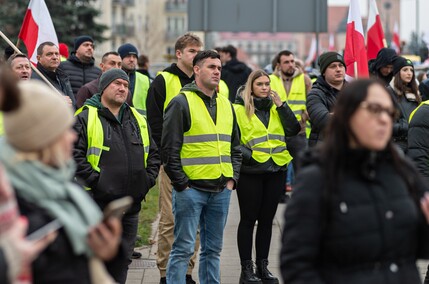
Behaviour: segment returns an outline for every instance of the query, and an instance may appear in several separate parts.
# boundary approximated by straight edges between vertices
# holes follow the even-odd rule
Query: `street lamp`
[[[385,25],[386,30],[385,32],[386,40],[390,45],[391,40],[391,36],[389,24],[390,20],[390,10],[392,5],[390,1],[388,1],[384,3],[384,8],[386,12],[386,23]]]

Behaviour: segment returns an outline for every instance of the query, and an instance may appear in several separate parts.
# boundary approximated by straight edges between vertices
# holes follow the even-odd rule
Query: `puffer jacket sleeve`
[[[150,145],[149,150],[146,168],[147,175],[149,180],[148,181],[149,188],[153,187],[155,185],[161,163],[160,156],[158,150],[158,148],[151,134],[151,131],[149,126],[148,125],[149,131]]]
[[[417,168],[421,175],[425,178],[426,182],[429,182],[429,105],[422,105],[415,113],[409,125],[408,136],[408,150],[407,154],[414,162]]]
[[[282,239],[282,246],[280,258],[281,266],[281,271],[284,283],[293,284],[303,283],[322,284],[324,283],[317,269],[320,250],[320,244],[322,237],[322,217],[323,203],[322,205],[323,179],[319,166],[311,165],[304,167],[298,175],[297,180],[292,197],[284,214],[285,222]]]
[[[325,96],[321,90],[315,89],[313,88],[309,93],[307,97],[306,105],[309,116],[311,122],[312,128],[318,131],[325,129],[331,116],[328,104],[326,100]]]
[[[91,165],[87,160],[86,156],[88,144],[87,139],[87,127],[88,111],[84,110],[78,115],[74,128],[76,132],[78,137],[75,143],[75,146],[73,152],[73,156],[77,166],[76,173],[76,178],[79,184],[95,189],[99,178],[99,173],[93,169]]]

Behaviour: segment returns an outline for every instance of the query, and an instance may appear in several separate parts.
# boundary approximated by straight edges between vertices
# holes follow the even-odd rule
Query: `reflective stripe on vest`
[[[163,110],[165,111],[165,110],[169,103],[175,96],[179,94],[182,87],[179,77],[177,75],[164,71],[163,71],[158,74],[163,76],[165,83],[166,97],[164,102],[164,106]]]
[[[145,75],[138,72],[135,72],[136,78],[132,101],[134,107],[146,113],[146,102],[148,90],[150,85],[150,81],[149,77]]]
[[[104,146],[104,133],[103,129],[102,124],[98,116],[98,110],[96,107],[88,106],[84,106],[76,111],[75,116],[82,112],[84,109],[88,109],[87,141],[87,160],[95,171],[100,172],[99,163],[101,156],[103,151],[109,151],[110,147]],[[146,168],[148,155],[149,154],[150,142],[147,124],[145,117],[141,114],[134,107],[130,107],[131,111],[137,122],[144,149],[144,165]]]
[[[218,95],[222,96],[227,99],[229,99],[229,89],[225,81],[224,80],[220,80],[219,82],[218,89]]]
[[[191,123],[190,129],[184,133],[184,140],[180,154],[183,170],[190,180],[212,179],[216,179],[222,176],[229,177],[233,177],[233,170],[231,160],[231,137],[233,126],[233,113],[229,100],[219,95],[216,99],[217,112],[216,115],[216,125],[213,121],[202,99],[196,93],[185,91],[183,93],[188,101],[190,113]]]
[[[421,102],[418,107],[414,109],[411,113],[409,117],[408,123],[410,123],[414,115],[419,108],[423,105],[429,105],[429,100],[427,100],[422,102]]]
[[[275,106],[274,103],[270,110],[270,118],[267,129],[265,126],[255,114],[249,119],[246,113],[244,106],[236,104],[233,104],[241,134],[241,144],[252,150],[252,158],[260,163],[264,163],[271,158],[277,165],[282,166],[289,163],[292,159],[292,157],[287,149],[287,148],[284,130]]]
[[[294,113],[298,121],[302,120],[301,119],[301,115],[306,109],[306,90],[304,74],[301,74],[293,78],[291,88],[288,95],[286,93],[282,79],[276,75],[272,74],[270,77],[271,81],[270,85],[272,90],[276,91],[279,95],[282,101],[286,101],[291,109]],[[283,99],[284,96],[287,99]]]

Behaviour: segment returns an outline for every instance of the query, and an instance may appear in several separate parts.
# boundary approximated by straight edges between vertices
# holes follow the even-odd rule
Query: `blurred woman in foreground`
[[[418,270],[415,262],[417,258],[429,258],[428,226],[420,208],[419,200],[426,188],[413,166],[391,142],[392,126],[396,113],[392,98],[381,83],[371,80],[359,80],[348,85],[339,97],[324,143],[312,153],[307,154],[305,165],[298,176],[296,189],[285,212],[285,223],[281,256],[281,270],[285,284],[301,283],[394,284],[398,283],[407,284],[421,283]],[[422,208],[428,213],[428,199],[424,199]]]

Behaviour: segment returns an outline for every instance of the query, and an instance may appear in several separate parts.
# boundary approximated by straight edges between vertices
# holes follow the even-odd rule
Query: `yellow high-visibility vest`
[[[165,71],[161,71],[163,72],[157,73],[163,76],[165,82],[166,96],[164,103],[164,107],[163,110],[165,111],[166,108],[171,100],[177,95],[178,95],[182,87],[179,77],[176,75]]]
[[[99,163],[101,156],[103,151],[109,151],[110,147],[104,146],[104,133],[102,125],[100,120],[98,116],[98,108],[91,106],[83,106],[75,112],[75,117],[85,109],[88,109],[87,142],[87,160],[95,171],[100,172]],[[138,112],[134,107],[130,107],[133,115],[135,117],[140,130],[140,133],[143,144],[144,152],[144,166],[146,167],[147,163],[147,159],[149,154],[150,144],[149,134],[146,119],[143,115]]]
[[[219,92],[218,90],[218,95],[225,97],[227,99],[229,99],[229,89],[225,81],[220,79],[218,88]]]
[[[138,109],[144,111],[142,112],[146,113],[146,102],[148,90],[150,85],[150,81],[149,77],[145,75],[138,72],[135,72],[135,85],[133,93],[133,99],[132,97],[133,106]]]
[[[230,102],[225,98],[221,96],[217,96],[216,101],[217,110],[216,119],[216,125],[213,121],[202,99],[194,92],[185,91],[184,94],[188,102],[189,106],[191,121],[190,129],[184,133],[184,140],[180,154],[183,170],[190,180],[212,179],[216,179],[222,176],[227,177],[233,177],[233,171],[231,159],[231,137],[233,126],[233,114]]]
[[[244,105],[233,104],[238,124],[240,129],[241,137],[241,144],[252,150],[252,158],[258,162],[263,163],[272,158],[277,165],[282,166],[289,163],[292,159],[292,157],[287,149],[287,148],[284,130],[279,116],[276,110],[274,103],[270,110],[270,119],[267,128],[254,113],[250,120],[249,119],[246,113]]]

